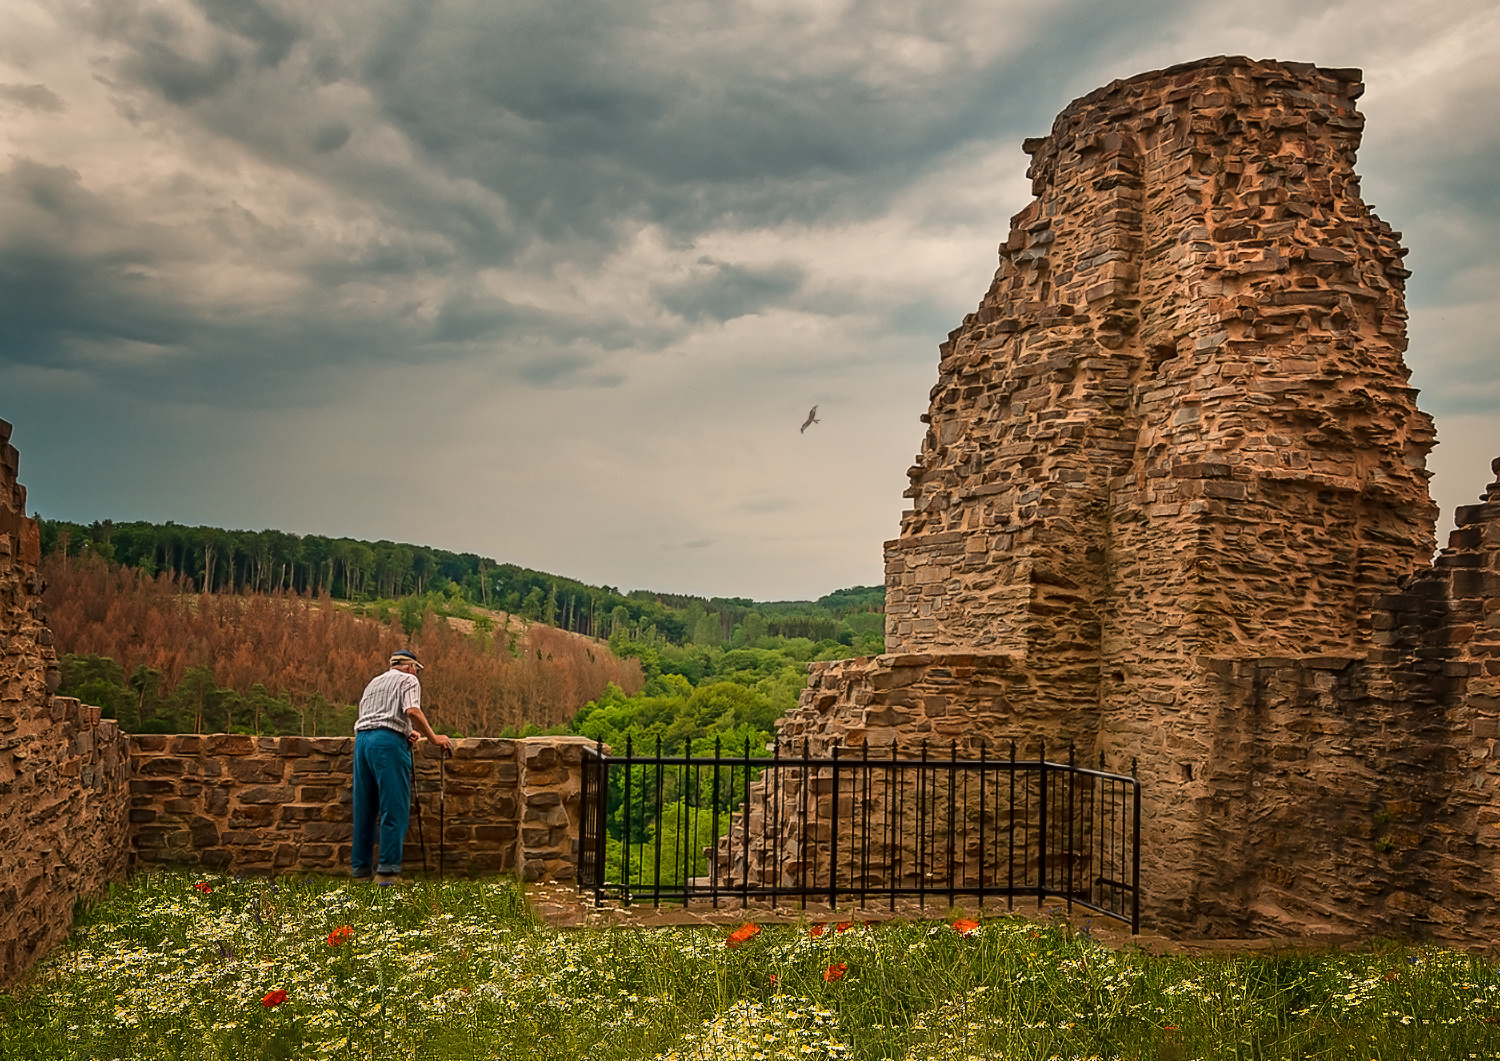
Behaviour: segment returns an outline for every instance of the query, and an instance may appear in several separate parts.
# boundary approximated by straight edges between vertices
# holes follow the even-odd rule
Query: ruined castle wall
[[[53,697],[60,676],[50,634],[42,615],[37,567],[41,544],[35,521],[25,516],[25,491],[17,482],[18,451],[10,445],[11,425],[0,420],[0,852],[0,986],[8,982],[64,937],[71,926],[75,902],[109,881],[122,878],[125,870],[125,790],[127,769],[122,738],[112,722],[100,722],[98,712],[68,698]]]
[[[1148,904],[1165,922],[1226,930],[1254,899],[1269,844],[1249,842],[1245,821],[1278,822],[1293,772],[1300,727],[1328,725],[1328,778],[1344,756],[1376,752],[1357,732],[1359,713],[1387,703],[1361,691],[1388,687],[1366,667],[1380,599],[1430,562],[1435,511],[1425,488],[1433,430],[1407,381],[1400,239],[1360,201],[1353,165],[1361,130],[1359,72],[1221,57],[1119,81],[1069,105],[1045,138],[1027,142],[1035,200],[1014,218],[992,286],[944,345],[899,539],[887,544],[887,649],[903,653],[984,649],[1009,654],[1031,689],[1018,714],[1068,718],[1068,732],[1094,731],[1094,745],[1113,763],[1139,759],[1150,828],[1142,861]],[[1311,842],[1288,813],[1280,838]],[[1398,756],[1393,784],[1408,784]]]
[[[975,313],[944,343],[922,452],[911,471],[913,504],[888,552],[888,649],[901,652],[960,645],[1012,651],[1053,673],[1047,684],[1089,699],[1092,661],[1167,628],[1183,657],[1213,644],[1247,643],[1262,651],[1347,648],[1383,587],[1426,564],[1435,510],[1426,494],[1425,456],[1434,436],[1407,383],[1399,242],[1360,202],[1352,166],[1360,130],[1358,73],[1234,58],[1210,60],[1117,82],[1068,106],[1045,139],[1027,142],[1035,200],[1015,218],[994,282]]]
[[[1500,922],[1492,897],[1500,860],[1500,761],[1500,481],[1490,485],[1481,503],[1461,508],[1448,545],[1432,565],[1374,603],[1369,649],[1361,655],[1202,659],[1222,694],[1203,719],[1202,736],[1210,748],[1205,770],[1181,785],[1206,822],[1221,821],[1218,830],[1200,829],[1196,857],[1234,868],[1172,897],[1179,917],[1190,914],[1212,931],[1248,923],[1261,930],[1360,929],[1473,941],[1492,937]]]

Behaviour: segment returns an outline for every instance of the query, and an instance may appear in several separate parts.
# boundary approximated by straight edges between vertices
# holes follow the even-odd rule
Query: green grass
[[[1127,1061],[1307,1061],[1467,1061],[1500,1057],[1500,988],[1494,963],[1449,950],[1384,945],[1353,954],[1162,958],[1109,949],[1064,925],[997,917],[966,936],[945,923],[893,923],[811,935],[803,928],[770,926],[732,949],[727,928],[553,931],[534,923],[515,884],[458,880],[385,890],[325,878],[235,879],[153,872],[82,908],[74,936],[0,1003],[0,1058],[302,1059],[306,1058],[745,1059],[755,1058],[1034,1061],[1094,1058]],[[344,925],[349,937],[331,946],[329,936]],[[264,1004],[274,991],[285,991],[284,1003]]]

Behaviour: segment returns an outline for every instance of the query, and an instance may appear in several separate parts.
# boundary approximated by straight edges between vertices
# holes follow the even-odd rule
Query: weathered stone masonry
[[[234,872],[347,871],[352,833],[352,737],[301,738],[218,735],[134,735],[129,738],[131,769],[129,807],[131,849],[135,863],[192,864]],[[424,836],[429,870],[437,873],[441,846],[444,872],[505,872],[531,879],[569,880],[576,874],[581,747],[593,744],[585,738],[551,737],[515,740],[470,738],[455,741],[454,755],[444,763],[433,745],[419,744],[416,779],[422,817],[412,816],[403,853],[407,871],[420,871]]]
[[[124,875],[126,858],[125,798],[127,767],[122,736],[111,721],[100,722],[97,709],[84,708],[75,700],[52,696],[60,678],[51,636],[42,619],[37,571],[41,546],[37,524],[25,516],[25,491],[17,482],[18,451],[10,444],[11,424],[0,420],[0,984],[5,983],[68,933],[75,900]]]
[[[36,521],[26,518],[10,424],[0,420],[0,988],[67,935],[76,903],[137,866],[160,864],[189,865],[234,872],[339,871],[348,867],[352,820],[352,737],[306,739],[239,735],[124,735],[95,708],[53,694],[60,680],[57,660],[41,609],[40,542]],[[413,816],[404,853],[408,872],[422,869],[424,835],[429,869],[456,873],[507,872],[529,880],[572,880],[576,870],[583,737],[457,740],[453,757],[444,763],[431,745],[419,745],[417,781],[423,821]]]
[[[1425,458],[1435,440],[1405,368],[1404,247],[1358,197],[1359,72],[1221,57],[1119,81],[1070,104],[1045,138],[1027,142],[1035,200],[1013,220],[990,291],[944,344],[899,538],[886,545],[887,657],[815,665],[809,688],[781,731],[819,745],[1020,738],[1075,743],[1082,758],[1124,768],[1137,758],[1145,787],[1147,919],[1165,927],[1231,935],[1257,931],[1426,930],[1472,940],[1500,928],[1492,896],[1500,843],[1495,802],[1500,672],[1500,485],[1459,516],[1460,528],[1436,564]]]

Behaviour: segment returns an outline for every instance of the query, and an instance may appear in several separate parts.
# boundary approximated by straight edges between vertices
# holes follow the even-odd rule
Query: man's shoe
[[[374,883],[378,886],[387,886],[398,885],[403,883],[401,876],[397,873],[377,873],[374,878]]]

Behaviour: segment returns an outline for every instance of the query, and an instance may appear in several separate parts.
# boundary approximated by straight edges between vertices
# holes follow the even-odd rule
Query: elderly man
[[[356,725],[353,771],[353,836],[350,874],[357,879],[369,879],[373,875],[377,885],[399,883],[404,839],[410,816],[412,761],[411,747],[421,735],[448,752],[453,747],[449,737],[435,733],[421,710],[418,672],[424,668],[412,651],[403,649],[390,656],[389,669],[372,680],[362,695]],[[373,861],[378,830],[379,862]]]

